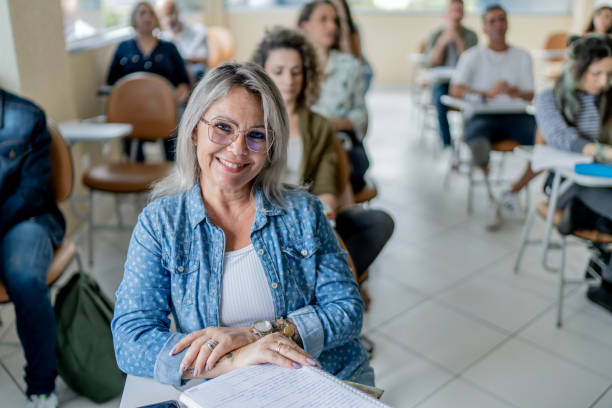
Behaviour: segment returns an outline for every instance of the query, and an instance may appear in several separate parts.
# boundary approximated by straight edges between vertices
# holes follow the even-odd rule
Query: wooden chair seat
[[[83,183],[90,188],[96,190],[114,193],[139,193],[148,191],[154,182],[166,176],[172,167],[172,163],[167,162],[159,163],[114,162],[96,165],[88,170],[83,176]]]
[[[77,250],[75,244],[66,238],[55,251],[47,276],[46,283],[48,287],[56,282],[75,256]],[[10,298],[5,288],[1,282],[0,285],[0,303],[5,303],[10,302]]]
[[[517,142],[513,140],[509,139],[505,140],[502,140],[493,144],[492,143],[491,149],[492,151],[503,152],[512,152],[517,147],[521,145]]]
[[[579,238],[596,243],[608,244],[612,243],[612,235],[604,233],[598,230],[592,229],[594,230],[576,230],[571,234]],[[548,213],[548,207],[549,207],[547,202],[542,202],[537,205],[536,210],[542,217],[546,218]],[[556,209],[553,219],[553,224],[556,228],[561,221],[563,210],[560,209]]]
[[[355,194],[354,195],[354,199],[356,203],[362,203],[367,202],[373,199],[377,196],[378,192],[377,191],[377,187],[374,185],[366,185],[362,190]]]

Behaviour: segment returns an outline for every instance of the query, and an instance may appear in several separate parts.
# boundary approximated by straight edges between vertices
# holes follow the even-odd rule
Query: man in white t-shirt
[[[494,104],[515,100],[532,101],[534,94],[534,82],[531,58],[527,51],[510,45],[506,41],[506,34],[508,26],[507,15],[504,9],[497,4],[486,9],[483,15],[484,32],[488,38],[488,44],[474,47],[467,50],[461,55],[454,74],[451,80],[450,95],[460,98],[467,96]],[[513,139],[522,145],[533,145],[535,136],[535,120],[531,114],[497,114],[493,115],[475,115],[465,123],[465,139],[472,152],[474,164],[482,169],[487,175],[491,144],[501,140]],[[502,203],[514,216],[518,211],[518,193],[534,176],[529,167],[519,181],[507,192],[503,194]],[[491,202],[491,214],[486,224],[489,229],[498,228],[501,222],[501,206],[488,189]]]
[[[207,31],[205,26],[201,24],[184,22],[179,17],[179,11],[174,0],[162,0],[159,8],[159,12],[163,29],[161,33],[162,38],[175,44],[185,62],[189,73],[193,76],[192,81],[194,82],[200,79],[206,71],[208,52],[207,39],[206,37]]]

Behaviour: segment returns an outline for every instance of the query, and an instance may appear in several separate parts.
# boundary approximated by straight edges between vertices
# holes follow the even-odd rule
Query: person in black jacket
[[[46,282],[47,273],[56,247],[61,243],[65,230],[65,221],[56,204],[50,185],[50,173],[51,169],[50,150],[51,137],[47,127],[44,112],[31,102],[0,89],[0,279],[15,307],[17,331],[26,357],[25,378],[30,407],[57,407],[57,398],[54,393],[57,362],[55,347],[56,333],[55,317]]]

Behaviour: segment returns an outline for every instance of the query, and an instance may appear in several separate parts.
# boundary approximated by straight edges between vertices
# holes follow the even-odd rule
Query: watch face
[[[258,320],[253,323],[253,327],[257,332],[262,333],[266,333],[271,332],[273,328],[271,322],[266,320]]]

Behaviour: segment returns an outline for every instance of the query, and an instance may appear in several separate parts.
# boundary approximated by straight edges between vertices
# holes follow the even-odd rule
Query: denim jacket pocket
[[[292,241],[287,244],[282,246],[281,249],[283,252],[289,255],[293,258],[300,260],[306,259],[311,257],[320,249],[320,245],[317,239],[313,239],[311,240],[304,240]]]
[[[199,260],[196,259],[186,260],[177,259],[173,257],[167,257],[162,259],[162,266],[170,273],[171,283],[171,292],[172,302],[177,306],[185,306],[192,305],[195,300],[195,293],[197,289],[197,279],[199,267]]]
[[[311,303],[314,292],[316,276],[316,270],[317,264],[315,255],[319,251],[320,245],[317,239],[313,239],[308,241],[302,240],[292,241],[281,247],[283,254],[283,267],[286,272],[290,272],[284,275],[285,283],[287,290],[296,290],[300,293],[303,303],[292,305],[297,308]]]

